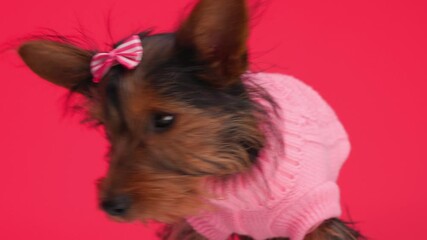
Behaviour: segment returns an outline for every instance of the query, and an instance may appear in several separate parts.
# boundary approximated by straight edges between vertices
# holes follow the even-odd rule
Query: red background
[[[268,3],[259,8],[254,20],[250,46],[253,61],[260,67],[293,75],[303,80],[318,90],[335,109],[349,132],[353,146],[351,157],[342,172],[340,180],[343,204],[364,234],[373,239],[425,239],[427,160],[426,148],[427,98],[427,0],[369,0],[349,1],[327,0],[263,0]],[[0,88],[0,239],[44,239],[100,239],[104,240],[129,239],[154,239],[153,231],[140,224],[122,224],[111,222],[96,208],[95,180],[104,173],[106,164],[103,160],[106,144],[100,133],[79,125],[77,117],[63,117],[63,104],[66,92],[41,80],[24,67],[12,50],[0,54],[1,83]],[[137,29],[156,27],[157,31],[174,30],[191,0],[102,0],[93,1],[83,0],[67,1],[45,0],[32,1],[15,0],[3,2],[0,11],[0,43],[5,44],[45,27],[67,34],[75,34],[80,25],[101,44],[107,39],[107,19],[111,20],[112,32],[116,39],[123,37]]]

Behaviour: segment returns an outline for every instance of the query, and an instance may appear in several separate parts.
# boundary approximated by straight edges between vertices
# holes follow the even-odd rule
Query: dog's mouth
[[[108,218],[113,221],[121,223],[128,223],[132,222],[136,220],[137,219],[123,216],[118,217],[120,216],[114,216],[107,214]]]
[[[147,216],[133,215],[131,214],[123,216],[113,216],[107,213],[107,215],[108,219],[119,223],[129,223],[140,222],[145,224],[152,223],[164,223],[171,224],[183,219],[178,217],[162,219],[157,218],[154,216]]]

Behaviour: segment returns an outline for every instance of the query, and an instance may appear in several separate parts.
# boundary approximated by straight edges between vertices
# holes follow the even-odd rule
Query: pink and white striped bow
[[[95,55],[92,59],[91,64],[91,72],[94,77],[93,81],[96,83],[100,82],[103,76],[109,71],[111,67],[115,65],[120,64],[129,69],[134,69],[140,62],[142,58],[143,54],[143,50],[142,43],[138,35],[134,35],[128,39],[111,51],[107,53],[99,53]]]

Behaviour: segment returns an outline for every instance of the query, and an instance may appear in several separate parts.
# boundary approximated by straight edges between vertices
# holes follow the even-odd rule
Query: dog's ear
[[[21,45],[18,51],[21,57],[31,70],[41,77],[55,84],[69,89],[73,89],[89,79],[91,79],[90,64],[93,53],[89,51],[81,49],[70,44],[57,42],[46,40],[32,40]]]
[[[247,65],[247,48],[246,44],[248,36],[248,12],[245,0],[200,0],[186,21],[182,25],[176,33],[177,39],[177,47],[183,49],[192,51],[195,55],[196,59],[209,65],[210,67],[219,78],[210,80],[213,84],[223,86],[230,85],[239,81],[239,76],[246,71]]]

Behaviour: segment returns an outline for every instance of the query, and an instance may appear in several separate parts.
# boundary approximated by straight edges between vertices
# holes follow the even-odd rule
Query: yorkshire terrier
[[[170,240],[280,239],[301,240],[347,240],[360,238],[360,234],[340,219],[339,189],[336,183],[339,171],[350,150],[347,134],[330,106],[313,90],[302,82],[288,75],[250,72],[248,65],[247,39],[248,35],[248,7],[245,0],[200,0],[188,17],[175,32],[163,34],[142,33],[133,35],[114,45],[111,51],[106,53],[85,49],[64,40],[32,39],[19,46],[19,54],[30,69],[42,78],[86,97],[88,114],[102,125],[111,144],[108,173],[99,182],[99,206],[112,218],[120,221],[153,220],[167,224],[159,234],[161,239]]]

